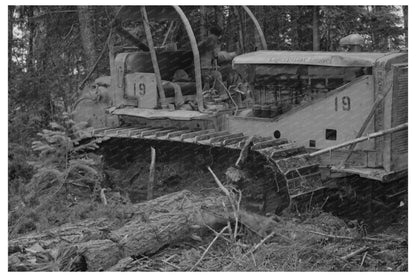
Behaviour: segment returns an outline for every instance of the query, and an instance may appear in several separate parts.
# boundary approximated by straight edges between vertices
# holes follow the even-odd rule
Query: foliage
[[[29,149],[21,145],[14,143],[10,143],[8,149],[8,185],[9,197],[15,195],[20,195],[20,191],[23,185],[29,182],[32,176],[34,171],[32,166],[27,162],[32,153]]]
[[[24,186],[23,190],[20,194],[24,195],[23,201],[26,208],[21,215],[23,223],[16,218],[12,219],[10,223],[20,228],[29,222],[40,222],[41,226],[50,223],[66,222],[67,218],[62,214],[69,213],[67,207],[82,199],[94,200],[100,191],[103,178],[102,173],[99,169],[101,165],[101,157],[95,154],[88,153],[87,151],[98,148],[99,139],[95,139],[80,144],[81,140],[85,139],[84,130],[85,123],[76,123],[70,119],[69,115],[64,113],[61,119],[61,123],[53,122],[50,125],[51,129],[45,129],[38,133],[41,139],[32,143],[33,150],[38,153],[37,160],[29,163],[33,167],[35,171],[28,184]],[[40,212],[45,211],[44,216],[39,217]]]
[[[337,51],[339,47],[338,43],[341,38],[353,33],[358,33],[366,39],[365,51],[389,51],[402,48],[406,46],[404,38],[408,33],[403,25],[406,19],[401,16],[401,6],[318,6],[320,43],[322,51]],[[312,6],[249,6],[257,18],[266,38],[268,49],[283,50],[293,50],[312,51]],[[200,37],[200,32],[205,32],[213,25],[220,25],[224,31],[223,39],[224,43],[223,48],[232,51],[239,49],[238,41],[239,37],[238,31],[240,23],[243,30],[242,35],[244,39],[245,52],[254,50],[259,40],[255,31],[253,22],[241,8],[233,6],[205,6],[205,21],[201,24],[201,9],[196,9],[188,13],[192,27],[197,37]],[[236,7],[239,15],[235,14]]]
[[[43,129],[38,135],[43,139],[32,142],[32,148],[39,153],[39,161],[32,163],[37,171],[30,182],[29,187],[32,192],[38,192],[43,190],[51,184],[54,184],[55,189],[59,190],[65,184],[71,184],[75,186],[88,188],[92,191],[97,184],[98,187],[101,181],[101,177],[98,171],[93,167],[99,163],[99,158],[95,154],[93,158],[84,151],[98,149],[97,140],[92,140],[87,143],[80,144],[80,141],[85,138],[82,131],[83,127],[85,127],[85,123],[76,123],[70,118],[68,114],[64,114],[62,120],[62,125],[55,122],[50,124],[52,130]]]

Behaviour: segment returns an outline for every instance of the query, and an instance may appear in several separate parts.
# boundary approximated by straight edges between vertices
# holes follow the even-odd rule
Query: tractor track
[[[259,191],[263,191],[262,202],[262,213],[270,213],[280,211],[288,206],[291,200],[314,191],[323,187],[318,161],[314,158],[309,157],[305,148],[297,145],[283,138],[276,139],[269,137],[252,137],[249,149],[248,159],[242,167],[243,170],[250,169],[255,176],[256,187],[251,186],[248,190],[255,194]],[[100,138],[104,141],[114,140],[116,144],[127,141],[135,145],[136,141],[141,143],[136,146],[146,143],[159,145],[163,144],[166,149],[178,149],[177,145],[181,145],[181,150],[176,150],[186,159],[195,158],[197,153],[203,153],[201,159],[206,159],[212,162],[230,162],[223,168],[233,166],[230,157],[238,156],[246,143],[250,138],[242,133],[232,134],[226,131],[217,131],[213,129],[203,130],[196,130],[172,128],[165,128],[142,126],[128,126],[124,127],[95,129],[88,136],[92,138]],[[282,197],[291,199],[282,205]],[[117,150],[117,145],[112,145],[113,151]],[[194,154],[189,154],[189,149],[194,149]],[[124,150],[126,154],[132,151]],[[212,153],[219,153],[222,155],[216,155]],[[262,188],[258,188],[259,182]]]

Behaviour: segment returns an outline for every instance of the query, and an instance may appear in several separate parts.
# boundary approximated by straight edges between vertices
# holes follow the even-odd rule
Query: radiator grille
[[[392,114],[392,127],[408,122],[408,64],[404,65],[399,65],[395,67],[394,72],[393,91]],[[407,166],[408,140],[408,130],[403,130],[392,135],[392,149],[391,147],[392,153],[392,170],[399,170],[403,168],[403,166]]]

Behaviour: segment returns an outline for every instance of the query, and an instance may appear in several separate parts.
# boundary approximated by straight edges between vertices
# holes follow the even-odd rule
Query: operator
[[[214,26],[210,28],[209,34],[206,39],[199,44],[198,47],[200,53],[201,65],[201,73],[204,85],[203,90],[205,91],[209,90],[213,83],[213,88],[217,91],[221,100],[225,100],[229,98],[229,97],[226,91],[226,88],[222,81],[222,76],[218,69],[218,63],[228,62],[232,60],[237,54],[236,52],[232,52],[220,51],[220,39],[222,35],[222,30],[218,26]]]

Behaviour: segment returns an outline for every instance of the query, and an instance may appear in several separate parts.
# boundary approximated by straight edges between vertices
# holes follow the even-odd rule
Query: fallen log
[[[150,201],[138,205],[144,213],[137,216],[121,228],[111,233],[111,239],[118,242],[118,245],[123,249],[125,257],[145,255],[150,255],[156,252],[166,245],[191,237],[196,229],[202,230],[207,226],[213,226],[226,223],[228,215],[224,214],[223,203],[229,205],[227,197],[222,195],[218,192],[211,193],[207,195],[197,195],[193,194],[188,191],[184,191],[177,194],[171,195],[172,197],[163,196],[157,206],[159,209],[152,210],[156,202]],[[122,259],[119,264],[113,266],[110,270],[115,271],[122,271],[129,265],[129,261],[133,262],[135,259]],[[161,203],[168,204],[163,209]],[[171,199],[177,199],[173,203]],[[182,199],[177,198],[182,195]],[[200,228],[195,228],[196,225]]]
[[[9,242],[9,252],[13,252],[13,258],[9,257],[9,270],[35,270],[45,266],[46,262],[54,263],[58,252],[70,253],[59,261],[59,270],[74,270],[81,269],[89,271],[95,271],[106,270],[115,265],[124,258],[145,255],[150,255],[156,252],[166,245],[186,239],[192,236],[196,230],[203,230],[205,226],[213,226],[227,223],[227,216],[224,210],[224,205],[229,206],[228,198],[217,190],[213,190],[208,194],[193,194],[188,191],[183,191],[167,195],[133,206],[136,210],[129,221],[123,226],[115,230],[110,230],[102,226],[97,228],[92,221],[85,223],[70,224],[54,230],[15,239]],[[37,257],[37,251],[25,251],[30,247],[39,243],[38,252],[49,253],[41,262]]]
[[[92,220],[69,224],[40,233],[23,236],[9,241],[9,271],[37,270],[50,271],[54,270],[65,271],[99,271],[103,270],[120,271],[127,271],[134,266],[136,259],[142,256],[150,256],[161,250],[165,246],[192,238],[196,235],[202,236],[204,231],[225,226],[230,221],[235,223],[236,215],[232,210],[230,201],[235,201],[234,206],[238,201],[232,197],[227,196],[218,189],[202,194],[194,194],[186,190],[166,195],[155,199],[131,206],[131,216],[128,222],[120,228],[112,228],[111,222],[104,220]],[[337,222],[333,223],[330,215],[323,215],[315,218],[310,222],[301,223],[290,220],[282,220],[278,222],[270,218],[240,210],[238,210],[238,222],[262,238],[266,238],[270,241],[286,245],[300,242],[309,244],[318,243],[325,238],[319,235],[327,230],[325,226],[330,223],[328,231],[333,235],[354,237],[343,225]]]
[[[8,246],[8,251],[9,255],[18,252],[22,252],[26,249],[38,244],[45,249],[49,249],[71,245],[88,240],[100,239],[112,223],[107,218],[99,218],[97,219],[90,219],[84,220],[74,223],[70,223],[57,227],[52,228],[39,233],[30,233],[17,237],[9,237]],[[178,213],[184,208],[190,208],[192,203],[184,199],[193,200],[192,192],[185,190],[174,193],[165,195],[158,198],[153,201],[147,201],[131,205],[130,207],[126,208],[127,218],[133,219],[136,217],[145,218],[152,214],[174,212]]]

